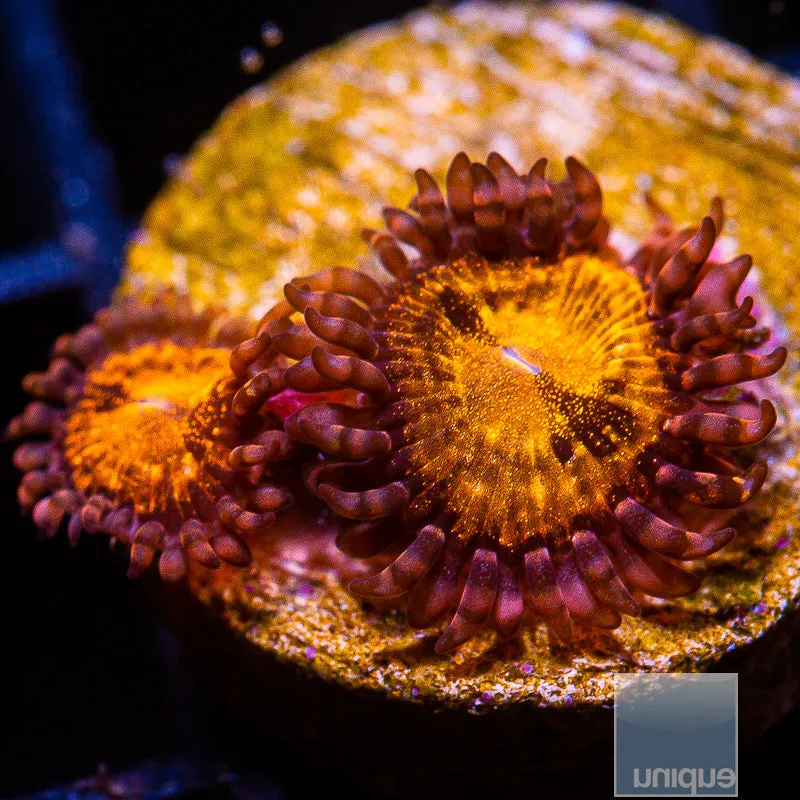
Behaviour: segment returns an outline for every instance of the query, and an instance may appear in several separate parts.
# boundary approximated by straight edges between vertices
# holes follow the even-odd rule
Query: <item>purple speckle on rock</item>
[[[490,703],[493,698],[493,697],[492,693],[488,691],[484,691],[481,695],[480,698],[481,702],[486,703]]]
[[[416,687],[412,687],[411,692],[411,696],[415,697],[419,696],[419,689]]]
[[[566,695],[564,701],[564,702],[567,707],[571,707],[572,706],[574,701],[572,695]]]
[[[245,584],[244,585],[244,589],[248,594],[252,594],[254,592],[254,588],[252,584],[248,583],[247,583]]]
[[[525,676],[532,674],[533,670],[533,665],[525,663],[520,666],[520,670]]]
[[[314,597],[315,593],[314,587],[307,583],[303,582],[298,587],[296,593],[298,597],[309,598]]]
[[[790,541],[788,537],[783,537],[777,541],[775,545],[777,549],[785,549],[788,545]]]
[[[304,653],[307,658],[312,659],[317,655],[317,649],[311,646],[309,646],[305,649]]]

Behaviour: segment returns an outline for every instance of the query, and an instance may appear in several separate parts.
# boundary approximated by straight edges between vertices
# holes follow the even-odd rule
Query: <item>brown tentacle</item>
[[[533,176],[529,182],[526,204],[528,218],[527,243],[530,248],[538,253],[549,250],[555,239],[557,224],[552,193],[546,182],[541,178]]]
[[[587,238],[601,218],[603,205],[601,188],[594,174],[573,155],[566,159],[566,167],[569,178],[574,187],[575,195],[575,206],[573,219],[569,222],[569,233],[574,242],[581,242]]]
[[[671,301],[683,291],[692,281],[710,254],[716,239],[716,230],[713,220],[709,217],[704,217],[698,231],[660,270],[655,278],[650,303],[650,313],[654,316],[662,316],[668,308]]]
[[[612,629],[618,627],[621,621],[620,615],[613,609],[600,603],[592,593],[583,578],[577,565],[575,552],[569,551],[560,556],[557,562],[556,573],[557,584],[570,615],[576,622],[591,627],[608,628]]]
[[[51,351],[54,357],[61,356],[72,358],[81,366],[85,368],[105,357],[109,351],[105,335],[98,325],[90,323],[81,327],[76,333],[63,335],[56,340]]]
[[[47,400],[64,401],[68,388],[81,381],[84,374],[75,367],[70,359],[63,357],[57,357],[50,363],[46,372],[30,373],[23,379],[22,386],[25,391],[37,398]]]
[[[526,196],[525,185],[515,170],[501,154],[492,151],[487,158],[486,164],[493,174],[498,184],[506,214],[507,221],[517,222],[521,218],[524,208]]]
[[[439,254],[445,254],[450,248],[452,244],[452,239],[449,228],[445,201],[440,188],[432,176],[425,169],[416,169],[415,176],[418,189],[417,200],[421,226],[424,233],[433,244]]]
[[[55,445],[50,441],[43,442],[26,442],[20,445],[16,448],[12,457],[12,462],[16,469],[23,472],[28,473],[43,467],[47,466],[50,462],[55,452]]]
[[[614,515],[621,524],[628,535],[650,551],[686,560],[699,558],[715,552],[730,542],[735,534],[735,529],[727,528],[711,533],[700,533],[684,530],[674,527],[632,498],[626,498],[619,503],[614,510]]]
[[[577,564],[582,576],[592,593],[607,606],[623,614],[638,616],[642,611],[621,579],[608,553],[593,531],[584,530],[573,533],[572,544],[575,552]]]
[[[296,444],[288,434],[282,431],[270,430],[261,434],[251,443],[233,448],[229,455],[230,466],[235,470],[248,470],[254,466],[285,460],[297,452]]]
[[[22,414],[12,419],[7,428],[6,435],[10,438],[21,438],[25,436],[40,435],[54,435],[61,425],[64,417],[64,412],[41,401],[32,401],[24,410]]]
[[[655,479],[658,486],[676,492],[684,499],[693,503],[713,508],[735,508],[747,502],[760,491],[767,474],[767,465],[762,461],[756,461],[741,475],[723,475],[686,469],[673,464],[666,463],[659,467]]]
[[[224,525],[233,531],[242,535],[248,536],[260,533],[267,529],[274,523],[276,516],[273,512],[260,513],[249,511],[241,507],[232,495],[224,495],[217,503],[216,509],[220,520]]]
[[[306,323],[313,334],[326,342],[351,350],[363,358],[371,360],[377,356],[379,350],[377,342],[365,328],[356,322],[345,318],[324,316],[312,307],[306,309],[304,316]],[[307,352],[303,352],[303,356],[310,355],[313,347]]]
[[[674,232],[675,226],[671,217],[668,213],[655,198],[651,192],[647,191],[644,195],[645,203],[652,218],[653,230],[653,235],[660,238],[669,236]]]
[[[17,497],[23,510],[30,510],[38,500],[46,494],[62,487],[67,479],[64,471],[35,470],[24,475],[18,488]]]
[[[368,558],[384,551],[394,540],[397,534],[395,521],[390,518],[374,521],[363,521],[347,526],[339,535],[336,540],[337,547],[346,555],[356,558]]]
[[[527,178],[528,184],[535,177],[544,181],[548,162],[547,158],[541,157],[534,163],[529,172]]]
[[[181,538],[176,534],[166,536],[163,549],[159,556],[158,566],[161,579],[169,583],[176,583],[184,580],[188,572],[188,557],[181,543]]]
[[[742,255],[725,264],[715,264],[709,268],[694,291],[686,306],[686,314],[690,317],[694,317],[732,310],[737,307],[736,296],[752,266],[752,257],[748,255]]]
[[[180,544],[189,557],[208,568],[215,569],[221,565],[221,560],[210,544],[211,529],[204,523],[199,520],[192,518],[184,522],[179,529]]]
[[[701,580],[696,576],[671,564],[658,555],[650,552],[636,542],[623,535],[621,531],[614,531],[605,540],[614,564],[628,584],[654,597],[668,598],[681,596],[692,593],[699,588]]]
[[[466,581],[456,613],[436,643],[435,648],[436,652],[442,654],[452,650],[471,638],[483,628],[494,606],[497,593],[498,579],[498,571],[497,554],[492,550],[479,548],[473,553]]]
[[[93,494],[86,501],[79,513],[82,527],[88,534],[96,533],[102,530],[105,521],[109,514],[114,508],[112,501],[103,495],[97,494]]]
[[[682,375],[681,382],[684,391],[690,392],[723,387],[764,378],[774,374],[783,366],[788,355],[787,348],[780,346],[771,353],[755,355],[739,353],[729,353],[706,361],[688,370]]]
[[[374,321],[371,314],[366,308],[347,296],[336,292],[320,292],[302,288],[302,279],[296,279],[284,286],[284,293],[287,299],[298,312],[303,313],[309,308],[313,308],[321,314],[326,316],[347,318],[366,327],[370,327]]]
[[[254,508],[259,512],[279,512],[289,507],[293,502],[293,497],[291,493],[283,487],[273,484],[265,483],[261,483],[258,488],[251,492],[247,497],[248,506]]]
[[[524,554],[525,573],[529,596],[533,610],[544,619],[560,638],[566,641],[571,639],[572,632],[569,612],[558,584],[556,570],[547,547],[540,547]]]
[[[446,184],[447,204],[457,224],[462,225],[470,225],[474,222],[473,191],[473,183],[470,171],[470,158],[463,152],[459,152],[451,163],[446,176]]]
[[[675,438],[718,445],[735,446],[756,444],[760,442],[771,432],[777,421],[777,413],[773,404],[767,400],[762,400],[759,406],[759,416],[755,419],[743,419],[719,413],[691,412],[670,418],[664,425],[664,430]]]
[[[312,351],[313,366],[322,377],[335,384],[349,387],[369,394],[378,402],[384,402],[389,396],[391,388],[385,375],[369,361],[353,357],[332,355],[323,348],[319,347]]]
[[[291,324],[279,323],[268,328],[272,340],[272,344],[278,352],[292,359],[299,360],[309,356],[314,347],[322,344],[320,338],[312,332],[307,324]]]
[[[416,249],[420,254],[430,257],[435,257],[436,253],[434,244],[426,235],[419,221],[414,215],[402,210],[390,207],[384,209],[383,216],[390,233],[398,240]]]
[[[251,563],[252,557],[249,548],[241,536],[217,524],[212,531],[209,543],[220,559],[234,566],[247,566]]]
[[[496,253],[502,250],[505,244],[504,221],[504,209],[501,192],[498,183],[490,169],[481,163],[472,163],[469,168],[473,183],[473,199],[475,226],[477,231],[479,247],[486,253]]]
[[[319,496],[338,514],[346,519],[365,520],[373,520],[397,513],[407,506],[410,498],[410,493],[405,483],[398,481],[375,489],[370,489],[358,492],[350,492],[344,491],[331,484],[321,483],[318,488]]]
[[[271,329],[277,323],[285,322],[292,314],[294,310],[290,304],[285,299],[281,299],[269,310],[261,318],[258,325],[258,333]]]
[[[696,344],[708,338],[716,336],[729,336],[747,321],[753,306],[753,301],[752,297],[746,297],[740,306],[732,311],[721,312],[690,318],[679,326],[672,335],[670,341],[671,348],[683,353],[689,350]]]
[[[465,560],[464,546],[452,536],[448,536],[440,558],[426,576],[410,591],[407,612],[407,621],[412,628],[426,628],[441,617],[447,610],[455,607],[459,596],[459,580]]]
[[[428,574],[441,555],[445,542],[445,533],[435,525],[427,525],[421,529],[413,541],[393,562],[377,575],[352,581],[349,588],[358,596],[375,598],[399,596],[407,592]]]
[[[234,414],[241,418],[251,416],[257,413],[267,400],[283,388],[276,384],[272,376],[266,372],[259,373],[238,389],[233,398],[231,407]]]
[[[516,634],[522,623],[524,612],[524,599],[518,570],[502,552],[498,559],[498,584],[496,600],[491,616],[491,625],[503,638],[510,638]]]
[[[164,547],[165,528],[160,522],[153,520],[144,523],[135,533],[130,554],[130,562],[128,572],[128,577],[138,577],[152,562],[156,552]]]
[[[324,392],[338,387],[339,383],[325,378],[316,367],[310,354],[285,370],[285,381],[288,387],[298,392],[311,393]],[[312,349],[312,354],[317,350],[326,351],[320,346]]]
[[[724,212],[724,205],[722,200],[719,196],[715,196],[711,202],[708,215],[714,223],[716,234],[718,236],[722,233],[725,221]]]
[[[361,232],[363,238],[385,268],[396,280],[403,281],[408,279],[412,273],[407,257],[392,235],[383,231],[376,231],[372,229],[365,229]]]
[[[697,228],[688,228],[674,230],[668,235],[655,241],[652,257],[642,281],[645,287],[652,287],[654,281],[661,268],[674,256],[679,252],[680,248],[696,234]]]
[[[351,296],[372,307],[380,306],[386,299],[386,290],[378,282],[362,271],[344,267],[332,267],[322,270],[310,276],[302,277],[302,285],[313,291],[334,292]]]
[[[356,424],[358,417],[348,413],[352,410],[345,407],[321,403],[317,403],[302,408],[285,421],[285,431],[295,439],[309,443],[332,455],[355,459],[386,455],[391,451],[392,443],[390,435],[386,431],[352,427],[350,423]]]
[[[255,337],[245,340],[232,349],[230,357],[231,370],[239,379],[246,379],[252,376],[249,371],[252,365],[268,352],[271,344],[271,338],[265,330],[258,333]]]

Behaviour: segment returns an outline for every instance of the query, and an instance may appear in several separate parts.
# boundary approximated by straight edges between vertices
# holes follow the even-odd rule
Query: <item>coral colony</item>
[[[444,626],[436,650],[450,651],[488,627],[504,638],[543,621],[555,636],[568,640],[574,627],[614,629],[625,615],[638,615],[649,598],[675,597],[696,591],[700,580],[682,563],[703,559],[732,542],[734,512],[759,492],[768,468],[747,448],[765,439],[776,423],[775,407],[740,388],[781,369],[787,350],[751,354],[770,334],[753,315],[753,299],[737,295],[752,263],[748,255],[723,263],[712,252],[723,223],[722,203],[716,199],[698,226],[680,230],[652,200],[653,228],[628,260],[611,247],[600,187],[592,171],[570,156],[564,181],[548,180],[544,158],[521,176],[496,152],[477,164],[460,152],[451,163],[443,190],[425,170],[415,172],[418,191],[408,211],[385,209],[385,231],[364,231],[365,238],[385,269],[383,281],[341,266],[287,282],[282,299],[256,325],[213,307],[200,311],[172,290],[145,304],[127,299],[99,313],[92,324],[56,341],[49,369],[24,379],[34,400],[8,429],[21,440],[13,461],[24,473],[18,499],[44,534],[52,537],[65,519],[73,543],[83,531],[106,534],[130,548],[130,575],[140,574],[156,556],[164,580],[179,581],[191,570],[250,563],[253,537],[268,538],[277,518],[290,506],[336,530],[339,549],[358,560],[380,555],[381,570],[350,583],[354,595],[402,604],[411,627]]]

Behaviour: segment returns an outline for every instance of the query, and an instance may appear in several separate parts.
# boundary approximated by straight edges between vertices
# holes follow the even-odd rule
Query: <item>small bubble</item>
[[[169,154],[163,158],[163,168],[167,175],[174,176],[180,169],[182,165],[182,159],[176,154]]]
[[[61,194],[63,202],[72,209],[79,209],[84,207],[87,203],[91,193],[88,183],[83,179],[79,177],[73,177],[66,180],[61,187]]]
[[[261,38],[264,44],[268,47],[276,47],[282,43],[284,34],[280,27],[275,23],[271,21],[266,21],[261,28]]]
[[[243,71],[248,75],[252,75],[258,72],[263,66],[264,60],[261,54],[255,49],[251,47],[245,47],[240,54],[240,65]]]
[[[68,225],[62,233],[61,240],[64,247],[72,257],[79,259],[87,259],[95,257],[98,245],[98,238],[96,233],[92,227],[80,221],[76,221]]]

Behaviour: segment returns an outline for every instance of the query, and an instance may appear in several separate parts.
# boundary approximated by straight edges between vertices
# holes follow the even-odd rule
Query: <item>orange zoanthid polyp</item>
[[[229,350],[217,348],[185,348],[167,341],[147,344],[128,352],[112,354],[98,367],[88,373],[82,397],[66,419],[64,449],[75,486],[85,493],[104,492],[131,506],[138,513],[170,513],[191,507],[190,484],[194,483],[211,495],[213,478],[199,468],[202,455],[193,444],[210,432],[196,430],[203,425],[196,412],[208,399],[217,383],[226,378],[229,372]]]
[[[771,335],[753,314],[754,297],[737,297],[753,261],[746,254],[723,263],[713,250],[725,223],[722,202],[716,197],[699,225],[682,230],[651,200],[654,228],[627,259],[613,247],[598,178],[575,157],[566,158],[564,180],[548,179],[545,158],[521,174],[496,152],[480,163],[459,152],[450,163],[443,188],[423,168],[415,171],[418,193],[407,210],[385,208],[386,230],[365,230],[365,238],[390,277],[383,285],[356,271],[334,268],[291,280],[284,297],[264,318],[262,330],[285,363],[284,384],[305,394],[304,406],[281,421],[286,434],[306,447],[305,486],[326,504],[343,530],[336,543],[347,554],[364,559],[379,554],[390,562],[379,573],[352,581],[349,589],[366,599],[403,598],[409,623],[420,628],[450,618],[435,648],[446,653],[489,626],[506,638],[539,616],[562,638],[570,638],[572,625],[615,629],[625,615],[638,615],[649,597],[669,598],[693,592],[701,580],[679,563],[701,560],[725,547],[736,536],[731,510],[748,503],[765,481],[768,465],[743,449],[763,441],[778,420],[773,403],[737,386],[773,375],[786,360],[786,347],[754,353]],[[281,390],[264,369],[265,398]]]
[[[187,575],[190,559],[212,569],[225,562],[243,567],[252,560],[247,539],[267,529],[290,497],[269,480],[273,467],[268,462],[282,460],[288,451],[285,434],[274,430],[273,418],[260,415],[247,370],[240,369],[241,349],[252,356],[265,342],[247,339],[253,324],[217,308],[194,309],[188,298],[167,289],[145,304],[129,298],[100,311],[91,323],[55,342],[53,358],[45,372],[28,374],[23,384],[34,399],[9,425],[9,435],[24,440],[15,451],[14,462],[24,475],[17,495],[44,535],[53,536],[66,519],[69,539],[75,544],[83,531],[105,534],[130,548],[130,575],[138,575],[158,556],[160,574],[168,581],[180,580]]]
[[[510,549],[521,545],[534,533],[553,544],[565,540],[574,517],[606,509],[610,493],[622,487],[638,495],[645,491],[633,463],[657,439],[664,419],[666,392],[658,359],[661,354],[646,317],[646,298],[638,281],[619,266],[591,255],[575,255],[558,264],[544,265],[531,258],[490,267],[479,257],[464,258],[435,269],[404,292],[387,312],[387,343],[392,353],[389,375],[397,378],[398,392],[406,410],[405,431],[413,467],[423,484],[410,509],[422,512],[444,493],[454,517],[453,532],[468,542],[485,536]]]

